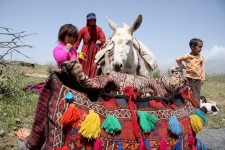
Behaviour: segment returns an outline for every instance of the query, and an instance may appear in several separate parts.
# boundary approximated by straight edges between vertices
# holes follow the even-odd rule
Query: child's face
[[[203,43],[202,42],[198,42],[196,46],[192,45],[194,46],[191,46],[192,52],[197,55],[200,54],[201,50],[202,52]]]
[[[72,36],[66,35],[64,41],[65,44],[69,43],[74,44],[75,42],[75,38]]]

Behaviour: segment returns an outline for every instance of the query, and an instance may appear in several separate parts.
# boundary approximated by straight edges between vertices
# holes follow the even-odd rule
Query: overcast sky
[[[123,22],[129,25],[135,20],[138,14],[143,14],[143,20],[140,27],[134,34],[135,37],[145,43],[152,51],[155,55],[160,69],[164,69],[175,65],[175,59],[183,54],[191,52],[188,44],[191,38],[199,38],[204,41],[204,45],[202,53],[206,60],[206,67],[210,67],[214,62],[219,66],[225,63],[225,0],[190,0],[186,1],[176,0],[141,0],[110,0],[112,1],[102,0],[91,1],[85,0],[66,0],[62,1],[58,0],[0,0],[0,27],[5,27],[13,29],[14,32],[25,31],[28,33],[37,33],[36,35],[32,35],[24,39],[24,43],[32,45],[36,48],[30,49],[23,49],[22,52],[31,57],[33,61],[27,59],[19,55],[13,55],[15,60],[23,60],[36,63],[43,64],[55,62],[52,52],[57,43],[57,36],[59,28],[64,24],[68,23],[72,23],[80,29],[86,24],[86,15],[90,12],[94,12],[97,17],[97,23],[104,31],[107,38],[111,35],[112,31],[108,24],[106,17],[110,18],[121,27]],[[4,37],[0,37],[0,40],[4,41]],[[3,51],[4,50],[0,49],[0,56]]]

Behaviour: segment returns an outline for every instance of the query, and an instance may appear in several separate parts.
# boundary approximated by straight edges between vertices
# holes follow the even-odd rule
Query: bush
[[[0,98],[5,97],[13,96],[17,95],[17,94],[20,90],[20,85],[21,85],[20,81],[22,81],[23,76],[21,75],[23,74],[15,71],[14,72],[8,71],[9,69],[9,67],[4,67],[6,68],[1,70],[2,74],[0,76]]]
[[[156,78],[160,76],[160,72],[159,69],[156,69],[153,73],[153,77]]]

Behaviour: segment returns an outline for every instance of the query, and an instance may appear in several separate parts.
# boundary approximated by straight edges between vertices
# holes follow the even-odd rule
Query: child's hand
[[[204,84],[204,80],[201,80],[201,85],[203,85]]]
[[[67,43],[66,45],[66,49],[69,50],[74,46],[70,43]]]
[[[101,45],[101,41],[99,40],[97,40],[96,43],[96,45]]]

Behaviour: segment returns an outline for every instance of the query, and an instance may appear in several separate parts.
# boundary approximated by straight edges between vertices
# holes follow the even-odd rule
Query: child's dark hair
[[[190,40],[189,44],[190,48],[192,46],[197,46],[198,42],[204,43],[203,42],[201,39],[194,38]]]
[[[77,27],[71,24],[65,24],[62,26],[61,27],[58,34],[58,41],[64,41],[66,35],[71,36],[73,36],[75,39],[76,40],[78,36],[78,31]]]

